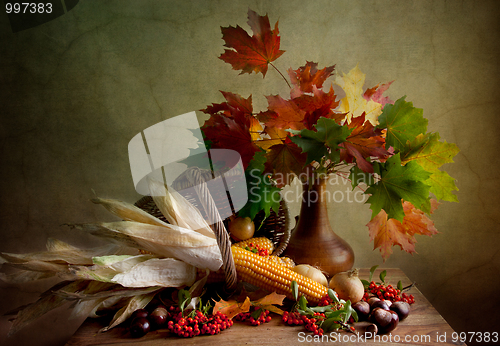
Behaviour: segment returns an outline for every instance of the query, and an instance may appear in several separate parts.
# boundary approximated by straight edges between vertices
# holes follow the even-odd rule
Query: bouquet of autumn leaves
[[[338,101],[332,84],[328,89],[326,82],[333,74],[335,66],[319,68],[317,63],[307,61],[305,65],[295,69],[288,69],[289,82],[273,63],[285,52],[281,49],[278,22],[272,30],[268,17],[248,10],[248,23],[253,33],[252,37],[241,26],[221,28],[226,49],[220,58],[242,73],[261,73],[265,77],[269,66],[276,70],[286,82],[290,89],[289,97],[274,95],[266,96],[269,108],[258,112],[253,111],[251,95],[246,98],[232,92],[222,92],[226,102],[209,106],[202,111],[211,115],[202,128],[206,140],[212,148],[232,149],[240,153],[245,169],[248,187],[254,195],[259,194],[261,198],[251,199],[238,214],[252,218],[263,209],[268,216],[271,209],[278,211],[280,198],[275,198],[281,188],[291,183],[294,178],[310,174],[336,174],[351,181],[353,188],[361,188],[368,197],[372,215],[368,225],[370,238],[374,241],[374,249],[379,248],[385,261],[390,255],[395,244],[410,253],[415,252],[415,234],[432,236],[438,232],[429,216],[438,205],[440,201],[458,201],[452,190],[458,190],[452,177],[439,167],[451,161],[459,151],[456,145],[440,140],[439,134],[427,132],[427,122],[421,109],[416,108],[403,97],[394,102],[383,95],[392,82],[363,90],[365,77],[357,65],[348,73],[335,78],[334,83],[343,89],[345,96]]]

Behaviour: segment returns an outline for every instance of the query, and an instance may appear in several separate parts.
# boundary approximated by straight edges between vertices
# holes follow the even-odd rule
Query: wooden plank
[[[99,345],[126,345],[131,344],[148,346],[167,345],[193,345],[198,344],[219,346],[252,345],[300,345],[310,342],[336,343],[371,345],[399,345],[403,344],[414,345],[466,345],[462,343],[454,343],[452,338],[454,331],[416,287],[409,292],[416,297],[411,312],[407,319],[400,323],[396,329],[389,334],[376,336],[375,339],[362,339],[353,334],[343,332],[326,336],[322,340],[314,339],[310,333],[305,333],[305,329],[301,326],[290,327],[281,322],[280,316],[274,314],[272,321],[263,325],[256,327],[237,322],[229,329],[216,336],[200,336],[189,339],[184,339],[170,334],[166,329],[151,332],[139,339],[131,338],[126,328],[117,327],[105,333],[97,333],[104,325],[94,320],[88,319],[66,344],[68,346]],[[387,274],[386,280],[395,285],[401,279],[403,286],[411,284],[410,279],[399,269],[387,269]],[[360,278],[368,279],[369,269],[361,269]],[[338,340],[332,340],[329,336],[336,336]],[[381,268],[375,274],[377,278]]]

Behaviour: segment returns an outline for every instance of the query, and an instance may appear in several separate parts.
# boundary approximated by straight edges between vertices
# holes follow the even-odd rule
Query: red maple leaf
[[[332,111],[340,104],[337,100],[332,86],[329,92],[327,93],[313,85],[312,90],[313,95],[306,94],[293,98],[293,102],[302,110],[306,112],[303,122],[305,127],[306,128],[311,130],[321,116],[330,119],[335,119],[338,123],[345,118],[345,114],[336,113]]]
[[[280,40],[278,26],[278,22],[276,22],[274,30],[271,29],[268,17],[259,15],[255,12],[249,9],[248,12],[248,23],[253,32],[253,36],[249,36],[247,32],[239,26],[235,27],[230,26],[221,28],[225,44],[224,46],[232,49],[225,49],[225,51],[219,58],[232,65],[233,69],[243,71],[239,74],[256,72],[260,72],[265,76],[268,68],[268,64],[275,60],[285,52],[279,49],[280,45]]]
[[[303,122],[306,112],[302,110],[291,100],[286,100],[278,95],[266,96],[268,103],[268,112],[261,113],[258,117],[260,121],[264,122],[267,127],[275,127],[279,129],[289,129],[300,130],[305,128]]]
[[[300,148],[287,137],[282,143],[271,146],[266,156],[268,165],[273,167],[269,170],[273,173],[273,178],[276,182],[277,187],[280,188],[290,184],[295,176],[299,176],[302,172],[306,161],[307,155],[303,153],[301,148]]]
[[[373,173],[373,165],[365,159],[371,157],[376,157],[380,159],[385,159],[390,153],[385,148],[385,140],[369,121],[365,121],[365,115],[364,113],[360,116],[352,119],[351,123],[346,126],[353,130],[344,143],[339,144],[340,149],[340,158],[348,163],[352,162],[354,157],[359,168],[365,172]]]
[[[242,114],[234,114],[231,118],[222,114],[214,114],[207,120],[202,128],[201,128],[207,140],[211,141],[211,148],[230,149],[235,150],[240,154],[244,168],[246,168],[256,152],[261,150],[259,148],[255,143],[250,130],[252,125],[250,117],[246,117]]]
[[[317,63],[307,61],[305,66],[299,67],[297,70],[289,69],[288,72],[290,79],[294,87],[291,92],[293,98],[301,95],[303,93],[313,93],[313,86],[319,89],[321,89],[326,79],[332,75],[335,65],[323,68],[322,70],[318,71],[317,67]]]
[[[399,245],[401,249],[409,253],[415,253],[415,246],[416,240],[414,236],[417,234],[431,236],[438,233],[432,221],[420,210],[416,208],[409,202],[405,201],[403,204],[405,215],[402,223],[395,219],[387,219],[387,213],[382,209],[368,224],[370,239],[374,241],[374,249],[379,248],[384,262],[392,253],[392,246]],[[437,206],[437,201],[432,199],[433,211]]]
[[[392,80],[390,83],[379,85],[378,83],[375,87],[367,89],[363,95],[363,98],[368,101],[372,100],[375,102],[379,103],[383,106],[388,103],[393,104],[394,104],[394,100],[393,102],[389,97],[384,97],[383,94],[389,87],[393,82]]]

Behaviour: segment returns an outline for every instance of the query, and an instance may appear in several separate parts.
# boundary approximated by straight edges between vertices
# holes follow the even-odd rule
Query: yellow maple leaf
[[[244,302],[240,303],[235,300],[226,301],[222,299],[216,302],[213,311],[214,313],[218,311],[224,314],[231,319],[235,316],[242,312],[247,312],[250,310],[251,302],[249,297],[247,297]]]
[[[365,119],[375,126],[378,124],[378,117],[382,112],[382,105],[372,100],[366,101],[363,96],[363,86],[365,82],[365,74],[361,72],[358,65],[347,74],[343,73],[342,76],[337,76],[335,83],[343,89],[346,95],[340,102],[340,105],[337,111],[343,113],[347,113],[347,123],[350,123],[352,118],[360,116],[365,113]]]

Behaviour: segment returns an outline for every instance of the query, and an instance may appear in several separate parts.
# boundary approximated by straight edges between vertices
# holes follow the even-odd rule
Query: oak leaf
[[[268,16],[261,16],[249,9],[248,12],[248,23],[254,35],[250,36],[244,29],[239,26],[235,27],[230,26],[221,28],[223,39],[225,42],[224,46],[231,49],[225,49],[225,51],[219,58],[232,65],[233,69],[243,71],[239,74],[256,72],[257,73],[261,72],[265,76],[267,72],[269,63],[275,60],[285,52],[280,49],[280,39],[277,21],[275,25],[274,30],[272,30],[269,21]]]
[[[399,245],[401,249],[409,253],[415,253],[415,246],[416,240],[414,236],[415,234],[431,236],[438,233],[432,221],[424,213],[409,202],[405,201],[403,204],[404,214],[403,222],[390,218],[389,220],[386,212],[382,209],[368,224],[370,238],[374,243],[374,249],[379,248],[384,261],[392,254],[392,246]],[[432,212],[437,206],[437,200],[431,200],[432,208]]]

